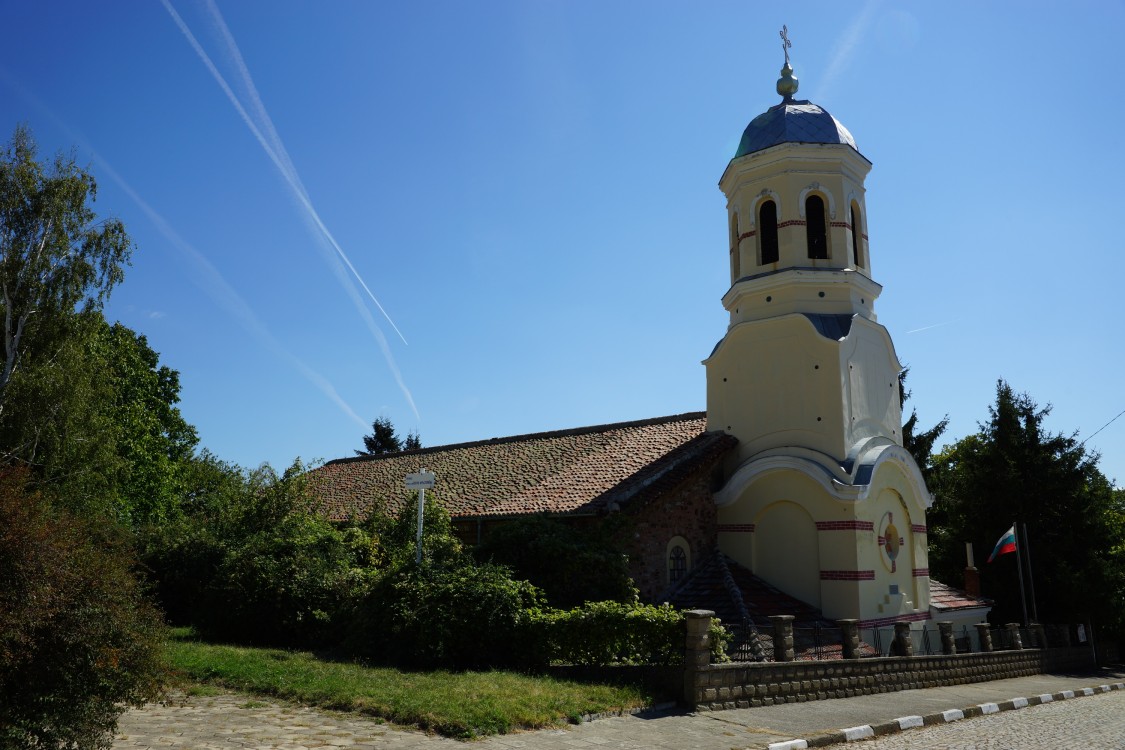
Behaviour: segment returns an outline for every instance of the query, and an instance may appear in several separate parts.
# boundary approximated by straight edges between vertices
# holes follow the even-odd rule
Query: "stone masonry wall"
[[[1091,668],[1095,666],[1090,648],[1056,648],[962,654],[943,656],[893,657],[813,662],[713,664],[686,670],[684,703],[702,710],[728,709],[849,697],[868,694],[978,682],[1032,675],[1055,670]]]

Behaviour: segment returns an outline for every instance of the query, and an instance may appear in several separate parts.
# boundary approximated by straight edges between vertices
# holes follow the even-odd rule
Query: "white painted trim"
[[[846,742],[853,742],[868,738],[874,737],[874,729],[869,725],[864,725],[860,726],[842,729]]]
[[[799,215],[801,219],[807,219],[805,206],[807,197],[810,192],[815,192],[827,198],[828,203],[829,221],[836,221],[836,203],[834,195],[827,189],[817,182],[813,182],[804,188],[799,195],[798,201]]]
[[[926,509],[932,506],[934,500],[926,488],[919,468],[908,451],[896,444],[882,442],[865,451],[856,462],[850,475],[845,475],[835,462],[828,457],[811,450],[794,447],[778,448],[756,455],[739,466],[720,490],[713,495],[717,507],[724,507],[736,501],[748,487],[760,478],[777,471],[790,471],[800,473],[816,482],[830,495],[841,501],[856,502],[868,499],[871,489],[871,483],[858,484],[856,481],[861,469],[867,478],[874,478],[882,465],[888,463],[897,466],[910,483],[913,494]],[[804,455],[793,455],[794,451]]]
[[[772,200],[775,204],[777,211],[777,217],[779,225],[783,221],[782,216],[782,202],[778,193],[768,188],[763,188],[754,198],[752,204],[751,220],[750,227],[756,231],[757,227],[757,217],[761,204],[767,200]]]

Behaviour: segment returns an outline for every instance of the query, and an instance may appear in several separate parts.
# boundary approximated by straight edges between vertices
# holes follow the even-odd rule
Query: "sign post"
[[[420,565],[422,558],[422,540],[425,499],[425,489],[434,487],[436,476],[433,472],[428,472],[423,467],[420,472],[407,475],[405,483],[407,489],[418,489],[418,497],[417,525],[416,544],[416,564]]]

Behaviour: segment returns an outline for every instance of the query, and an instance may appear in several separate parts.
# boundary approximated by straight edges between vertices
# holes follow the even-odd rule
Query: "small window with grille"
[[[676,583],[683,579],[687,571],[687,554],[682,546],[677,545],[671,548],[668,561],[669,569],[669,583]]]

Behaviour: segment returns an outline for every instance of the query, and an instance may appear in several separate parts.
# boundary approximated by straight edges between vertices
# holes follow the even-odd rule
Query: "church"
[[[878,322],[874,305],[880,293],[868,241],[864,181],[871,167],[848,130],[822,107],[796,97],[798,86],[787,52],[776,89],[783,100],[751,120],[718,184],[726,199],[730,286],[721,298],[730,322],[706,360],[706,411],[331,461],[310,474],[311,486],[333,519],[360,518],[376,509],[394,513],[406,503],[405,476],[424,468],[437,474],[436,492],[466,543],[478,543],[495,525],[528,514],[549,514],[582,525],[622,512],[633,521],[620,547],[629,555],[633,577],[644,600],[717,610],[722,618],[762,621],[772,613],[827,620],[854,618],[864,627],[939,619],[966,625],[986,619],[988,601],[929,579],[925,514],[932,501],[917,464],[903,447],[898,360],[889,332]]]

